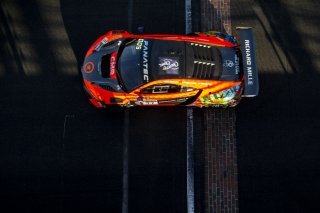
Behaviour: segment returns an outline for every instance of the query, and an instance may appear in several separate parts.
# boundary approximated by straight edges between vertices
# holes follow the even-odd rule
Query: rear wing
[[[258,72],[256,64],[255,48],[254,41],[253,29],[250,27],[238,27],[236,28],[240,33],[241,49],[242,53],[243,65],[245,79],[244,92],[242,96],[245,97],[254,97],[258,95],[259,91],[259,85]]]

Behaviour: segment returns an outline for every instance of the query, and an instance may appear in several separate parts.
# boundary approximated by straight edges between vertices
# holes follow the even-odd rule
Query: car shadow
[[[319,178],[320,174],[319,155],[320,147],[318,142],[320,138],[318,133],[320,114],[318,109],[320,93],[316,86],[320,79],[317,64],[319,51],[311,47],[317,43],[320,32],[315,22],[319,19],[318,9],[320,5],[314,2],[298,2],[274,0],[276,1],[244,1],[234,2],[232,9],[232,24],[254,26],[257,51],[257,61],[259,70],[260,88],[260,95],[253,99],[243,99],[237,109],[237,133],[239,173],[240,210],[247,212],[319,212],[316,200],[320,192],[320,183]],[[261,209],[261,205],[266,207]]]

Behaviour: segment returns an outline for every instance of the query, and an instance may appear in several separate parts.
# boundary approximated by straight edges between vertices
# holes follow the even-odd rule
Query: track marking
[[[194,213],[194,161],[194,147],[193,126],[193,109],[191,108],[187,108],[187,209],[188,213]],[[191,4],[191,0],[185,0],[185,33],[191,33],[192,31],[192,15]]]
[[[72,115],[66,114],[68,115],[65,115],[64,121],[63,132],[62,137],[64,140],[66,133],[67,122],[69,118],[74,118],[74,117],[73,113]]]
[[[191,108],[187,108],[187,205],[188,213],[194,213],[194,139],[193,134],[194,136],[193,129],[193,109]]]
[[[128,190],[129,184],[129,160],[128,156],[129,152],[129,123],[130,125],[129,118],[129,109],[125,109],[124,116],[124,120],[123,141],[123,170],[122,191],[122,213],[128,213],[129,211],[129,207],[128,203],[129,199],[129,194]],[[132,30],[133,4],[133,0],[128,0],[128,29],[130,33]]]
[[[185,0],[185,25],[186,23],[185,28],[186,33],[191,33],[192,31],[192,15],[191,4],[191,0]]]
[[[61,160],[60,183],[63,191],[64,193],[65,184],[64,180],[65,164],[65,140],[67,125],[69,119],[75,117],[74,114],[66,114],[64,118],[63,131],[62,137],[61,152],[61,156],[60,154],[61,159],[59,160]],[[60,211],[63,212],[63,200],[59,201],[61,202],[60,207]]]

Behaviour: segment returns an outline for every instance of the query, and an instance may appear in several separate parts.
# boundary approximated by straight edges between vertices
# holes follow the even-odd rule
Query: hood
[[[92,52],[88,57],[86,57],[81,68],[81,71],[84,79],[103,88],[107,87],[112,91],[120,91],[120,87],[116,78],[111,72],[115,73],[116,59],[116,55],[119,49],[118,40],[111,43],[108,43]]]

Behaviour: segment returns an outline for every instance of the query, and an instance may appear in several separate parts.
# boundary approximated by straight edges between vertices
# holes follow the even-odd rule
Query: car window
[[[143,84],[143,79],[141,76],[141,69],[140,65],[141,57],[141,49],[137,49],[136,47],[139,40],[137,39],[133,39],[126,43],[123,49],[119,54],[120,54],[118,65],[119,76],[121,76],[121,78],[123,85],[126,89],[126,90],[131,91],[135,88]]]
[[[150,86],[149,86],[141,90],[140,93],[145,94],[158,94],[175,93],[184,92],[193,91],[194,89],[194,88],[183,86],[172,84],[155,84]]]

